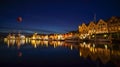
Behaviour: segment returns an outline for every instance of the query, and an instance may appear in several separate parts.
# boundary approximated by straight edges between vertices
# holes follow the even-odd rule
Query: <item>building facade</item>
[[[118,17],[112,16],[114,17],[112,17],[107,21],[108,27],[109,34],[110,33],[120,32],[120,18]]]
[[[96,30],[96,25],[93,21],[89,23],[88,28],[88,34],[90,35],[95,34]]]
[[[107,33],[108,33],[108,29],[107,22],[103,21],[105,20],[100,19],[97,24],[96,27],[96,34]]]
[[[88,35],[88,28],[85,23],[82,23],[81,27],[80,25],[79,28],[79,35],[80,39],[83,39],[87,37]]]

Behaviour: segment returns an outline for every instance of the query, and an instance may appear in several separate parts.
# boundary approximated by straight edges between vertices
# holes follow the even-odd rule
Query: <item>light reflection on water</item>
[[[79,43],[67,43],[63,41],[49,41],[33,40],[25,40],[27,39],[23,40],[10,40],[4,39],[4,43],[6,44],[8,48],[10,48],[14,46],[15,46],[19,49],[23,48],[21,47],[27,44],[31,45],[31,47],[32,45],[34,49],[38,48],[42,46],[46,46],[44,47],[49,48],[51,46],[55,48],[60,47],[65,47],[71,50],[71,51],[75,49],[78,50],[79,53],[78,54],[80,58],[88,59],[88,58],[93,61],[97,61],[99,60],[103,63],[101,64],[106,64],[110,62],[112,62],[114,64],[118,63],[120,60],[120,50],[119,46],[120,48],[119,44],[114,44],[104,43],[106,44],[102,43],[104,44],[99,43],[95,44],[96,43],[85,43],[87,42]],[[20,57],[23,55],[22,52],[19,52],[18,55]],[[30,48],[29,46],[28,48]]]

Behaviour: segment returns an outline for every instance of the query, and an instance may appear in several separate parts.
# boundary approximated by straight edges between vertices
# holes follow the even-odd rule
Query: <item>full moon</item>
[[[22,17],[18,17],[17,20],[18,22],[22,22]]]

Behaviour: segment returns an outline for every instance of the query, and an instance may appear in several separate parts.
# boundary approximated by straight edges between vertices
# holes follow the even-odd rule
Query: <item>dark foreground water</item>
[[[49,66],[47,67],[56,66],[60,66],[60,67],[64,66],[69,67],[67,66],[78,67],[120,67],[120,44],[116,44],[102,43],[84,43],[86,42],[80,43],[67,43],[63,41],[53,41],[47,42],[49,41],[32,40],[9,40],[5,39],[1,41],[0,42],[0,67],[5,66],[12,67],[10,66],[19,67],[17,66],[21,67],[23,66],[27,67],[31,66],[35,67],[37,66],[42,67]]]

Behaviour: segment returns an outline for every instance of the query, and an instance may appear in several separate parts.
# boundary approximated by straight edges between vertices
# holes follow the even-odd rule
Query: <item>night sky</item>
[[[76,30],[78,29],[78,26],[84,22],[87,23],[94,20],[94,16],[96,13],[96,20],[102,19],[105,20],[111,17],[112,16],[120,16],[120,4],[119,0],[0,0],[0,32],[17,32],[19,31],[29,33],[37,32],[40,33],[65,33],[69,31]],[[17,22],[17,19],[19,16],[22,17],[23,21],[21,22]]]

